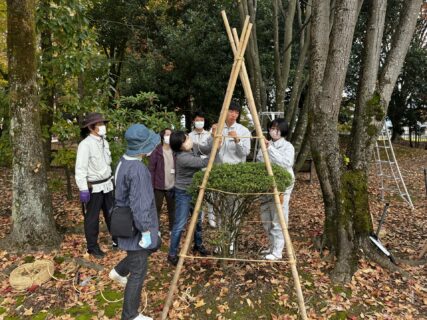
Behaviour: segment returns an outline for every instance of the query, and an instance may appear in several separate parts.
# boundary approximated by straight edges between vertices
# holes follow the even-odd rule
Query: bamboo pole
[[[169,309],[172,302],[174,293],[176,289],[179,278],[183,265],[185,255],[187,255],[189,246],[193,235],[199,212],[204,196],[205,190],[210,172],[212,168],[219,145],[227,114],[234,90],[241,66],[242,66],[244,53],[246,49],[251,31],[252,25],[249,21],[249,16],[247,16],[242,29],[241,41],[237,48],[234,61],[229,80],[221,112],[217,130],[215,134],[214,141],[207,168],[206,169],[195,206],[182,250],[181,250],[179,259],[171,285],[162,313],[162,320],[166,320]],[[217,134],[219,132],[221,135]]]
[[[294,281],[294,285],[297,295],[300,313],[303,319],[307,319],[305,305],[296,264],[296,259],[284,216],[282,206],[280,200],[280,192],[278,191],[271,164],[264,139],[260,139],[261,148],[268,175],[273,177],[274,198],[276,209],[285,239],[285,243]],[[247,71],[244,62],[240,71],[240,77],[244,90],[255,127],[257,136],[261,136],[263,135],[261,126],[259,120],[255,102],[251,88]],[[238,53],[237,49],[240,43],[236,29],[231,30],[224,10],[221,14],[223,18],[228,37],[235,57]]]

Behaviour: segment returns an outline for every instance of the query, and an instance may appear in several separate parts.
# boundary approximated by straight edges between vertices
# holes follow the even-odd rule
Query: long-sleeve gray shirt
[[[193,143],[193,150],[196,155],[205,156],[209,156],[210,150],[211,152],[212,144],[213,140],[210,132],[203,130],[202,132],[198,132],[194,130],[193,131],[189,133],[189,137],[192,139]]]
[[[280,166],[287,170],[291,175],[294,179],[293,165],[294,165],[295,150],[292,144],[283,138],[281,138],[276,141],[270,141],[268,149],[267,149],[271,162]],[[264,162],[264,158],[261,149],[259,149],[257,156],[258,161]]]
[[[203,168],[207,166],[209,158],[203,158],[196,156],[190,151],[181,151],[176,154],[176,173],[175,188],[185,190],[191,185],[193,176],[196,172]]]
[[[116,206],[121,207],[131,207],[135,226],[141,233],[149,230],[158,229],[158,220],[154,197],[153,187],[152,186],[150,173],[147,167],[137,158],[124,155],[117,166],[115,178],[116,184],[115,194]],[[131,251],[143,249],[137,244],[141,238],[141,234],[139,232],[136,236],[129,238],[119,238],[119,247],[124,250]]]
[[[251,134],[249,130],[244,126],[238,123],[235,123],[229,127],[225,124],[222,135],[224,136],[222,144],[218,152],[216,160],[217,163],[228,163],[233,164],[242,163],[246,162],[246,158],[250,152],[250,138]],[[238,143],[235,142],[234,138],[228,137],[229,131],[236,131],[238,137],[242,137]]]

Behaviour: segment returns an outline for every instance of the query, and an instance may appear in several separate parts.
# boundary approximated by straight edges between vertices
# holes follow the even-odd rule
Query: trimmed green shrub
[[[214,245],[222,256],[229,256],[236,253],[237,249],[237,245],[236,241],[240,233],[241,220],[254,208],[258,200],[267,201],[273,200],[273,179],[275,179],[279,191],[284,191],[292,182],[292,177],[286,170],[279,166],[273,165],[274,178],[268,175],[266,168],[264,163],[243,163],[239,164],[228,164],[214,165],[210,173],[204,199],[205,201],[213,206],[216,217],[219,226]],[[194,175],[192,184],[189,190],[193,197],[193,201],[196,202],[200,186],[202,183],[204,175],[204,171],[200,171]]]

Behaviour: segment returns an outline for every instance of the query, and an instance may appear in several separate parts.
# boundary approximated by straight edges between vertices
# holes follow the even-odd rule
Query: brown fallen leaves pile
[[[65,199],[65,189],[53,193],[56,222],[66,229],[61,248],[55,252],[17,254],[11,251],[0,251],[0,257],[2,273],[0,277],[0,319],[89,319],[119,319],[121,310],[121,299],[123,289],[107,279],[109,270],[124,256],[123,252],[110,250],[108,232],[101,233],[101,244],[108,256],[101,260],[95,260],[85,255],[85,241],[82,226],[82,216],[77,198],[71,201]],[[364,260],[360,261],[359,269],[348,285],[334,285],[330,280],[328,274],[332,267],[330,260],[315,250],[312,239],[322,233],[324,216],[322,200],[318,182],[308,183],[306,175],[300,174],[291,198],[290,223],[289,229],[296,255],[308,315],[310,319],[427,319],[427,264],[402,263],[398,265],[409,274],[409,278],[383,269],[374,263]],[[264,263],[222,262],[206,259],[187,259],[179,283],[179,289],[169,313],[170,319],[298,319],[298,306],[288,263]],[[387,196],[391,208],[384,224],[381,241],[400,260],[416,260],[423,244],[427,239],[427,200],[422,169],[427,166],[427,151],[396,146],[399,163],[416,209],[412,210],[397,196]],[[167,230],[166,214],[162,214],[162,225],[164,245],[160,251],[152,255],[141,301],[144,314],[159,318],[169,287],[174,270],[166,261],[169,234]],[[23,292],[17,292],[10,287],[7,277],[14,267],[33,259],[55,259],[55,278],[39,287],[35,286]],[[239,241],[238,258],[260,259],[259,252],[267,243],[257,212],[253,212],[243,226],[243,233]],[[10,233],[11,197],[11,175],[9,170],[0,169],[0,238]],[[375,220],[382,214],[383,204],[379,199],[379,182],[372,165],[370,188],[370,207]],[[205,235],[207,246],[213,248],[216,230],[209,229],[205,220]],[[104,268],[100,271],[89,264],[79,263],[83,258]],[[54,169],[50,174],[51,180],[62,176],[61,171]]]

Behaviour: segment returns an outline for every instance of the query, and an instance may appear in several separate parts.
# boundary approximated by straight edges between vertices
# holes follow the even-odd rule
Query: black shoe
[[[98,247],[93,249],[88,249],[87,252],[91,255],[96,258],[103,258],[105,255],[105,253]]]
[[[176,266],[178,264],[179,258],[178,256],[174,256],[168,255],[167,257],[167,261],[174,266]]]
[[[210,255],[210,252],[202,245],[200,246],[194,246],[193,248],[193,252],[200,252],[198,253],[202,256],[206,256]]]

